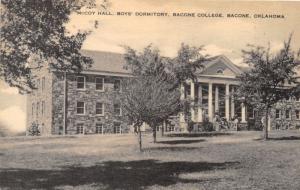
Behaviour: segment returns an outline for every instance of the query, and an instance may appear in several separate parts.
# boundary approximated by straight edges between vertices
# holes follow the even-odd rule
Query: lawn
[[[272,139],[266,142],[261,139],[261,132],[245,132],[215,133],[186,135],[170,135],[166,137],[159,137],[157,145],[152,143],[151,135],[143,135],[143,141],[144,150],[141,154],[138,150],[136,135],[106,135],[55,137],[28,137],[0,138],[0,189],[133,189],[198,189],[281,189],[300,189],[300,131],[275,131],[270,134]]]

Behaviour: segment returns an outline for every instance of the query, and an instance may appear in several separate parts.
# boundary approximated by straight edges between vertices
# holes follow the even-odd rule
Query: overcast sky
[[[118,52],[122,53],[123,49],[120,45],[127,45],[139,50],[151,43],[160,49],[162,54],[168,56],[175,56],[181,42],[195,46],[199,46],[204,45],[207,53],[211,55],[216,55],[223,54],[236,64],[242,64],[241,54],[241,50],[246,48],[247,43],[266,46],[270,42],[273,51],[280,49],[284,40],[288,38],[289,34],[293,31],[293,46],[295,49],[300,47],[300,2],[267,2],[263,3],[255,2],[212,2],[188,1],[176,0],[167,2],[162,0],[111,0],[110,12],[115,13],[119,11],[130,12],[167,12],[171,16],[163,17],[114,16],[93,15],[95,16],[79,15],[72,15],[68,28],[72,32],[92,28],[96,19],[99,23],[99,27],[93,31],[84,44],[84,49]],[[7,87],[4,83],[0,83],[0,121],[15,130],[23,130],[25,127],[25,97],[17,94],[17,90]],[[173,12],[178,13],[219,13],[223,14],[224,18],[172,17]],[[284,15],[285,19],[253,19],[254,14],[275,14]],[[252,18],[226,18],[226,13],[234,13],[250,14]]]

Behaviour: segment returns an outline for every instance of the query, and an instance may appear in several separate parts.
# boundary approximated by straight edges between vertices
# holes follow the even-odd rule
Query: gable
[[[222,62],[219,61],[207,68],[202,72],[202,74],[209,75],[225,75],[234,76],[236,75],[230,68],[229,69],[227,65]],[[222,74],[217,72],[219,72],[221,71],[224,73]]]
[[[242,73],[243,71],[229,60],[229,59],[224,56],[218,56],[206,63],[205,66],[204,70],[201,73],[201,74],[206,75],[218,75],[223,76],[221,75],[228,76],[236,76]]]

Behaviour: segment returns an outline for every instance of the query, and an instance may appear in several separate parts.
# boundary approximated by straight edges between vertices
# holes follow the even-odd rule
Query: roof
[[[85,56],[92,58],[94,62],[91,68],[86,69],[85,71],[100,72],[119,74],[131,74],[130,70],[128,70],[124,69],[125,62],[124,55],[120,53],[107,52],[103,51],[86,50],[82,50],[81,53]],[[237,73],[240,73],[249,71],[249,68],[245,67],[241,67],[236,65],[229,60],[226,56],[222,55],[212,57],[208,58],[208,60],[203,63],[204,67],[207,68],[211,66],[220,60],[223,60],[231,69]],[[201,71],[199,72],[202,73],[205,69]]]
[[[125,62],[123,54],[110,52],[98,51],[86,50],[82,50],[81,53],[85,56],[87,56],[93,59],[94,63],[93,63],[91,68],[86,69],[86,71],[97,71],[113,73],[121,73],[128,74],[131,72],[125,69],[124,68]]]
[[[248,72],[252,69],[250,67],[238,66],[237,66],[241,71],[246,72]]]

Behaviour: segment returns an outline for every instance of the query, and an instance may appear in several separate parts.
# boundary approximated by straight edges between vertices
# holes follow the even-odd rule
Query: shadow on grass
[[[232,135],[231,133],[221,132],[203,132],[201,133],[177,133],[167,134],[164,136],[169,137],[208,137],[223,136],[227,136]]]
[[[189,144],[201,142],[206,141],[203,139],[199,139],[201,140],[174,140],[162,141],[158,141],[157,144],[167,144],[171,145],[182,144]]]
[[[300,137],[298,136],[290,136],[288,137],[270,137],[269,136],[268,141],[273,141],[288,140],[300,140]],[[257,141],[264,140],[264,138],[257,138],[259,139],[254,139]]]
[[[182,152],[187,151],[193,151],[201,149],[200,147],[180,147],[172,146],[170,147],[154,147],[144,148],[143,150],[144,152],[157,151],[174,151],[174,152],[178,151]]]
[[[130,161],[126,162],[116,161],[110,161],[102,163],[103,164],[87,167],[71,167],[63,168],[60,170],[43,170],[21,169],[8,169],[0,171],[0,187],[15,189],[54,189],[55,187],[74,186],[94,184],[97,188],[101,187],[104,189],[143,189],[144,187],[156,185],[167,186],[178,183],[192,183],[201,182],[201,180],[189,179],[182,179],[177,176],[182,173],[197,172],[213,170],[222,170],[230,168],[237,168],[239,162],[210,163],[208,162],[160,162],[156,160],[140,160],[138,161]]]

